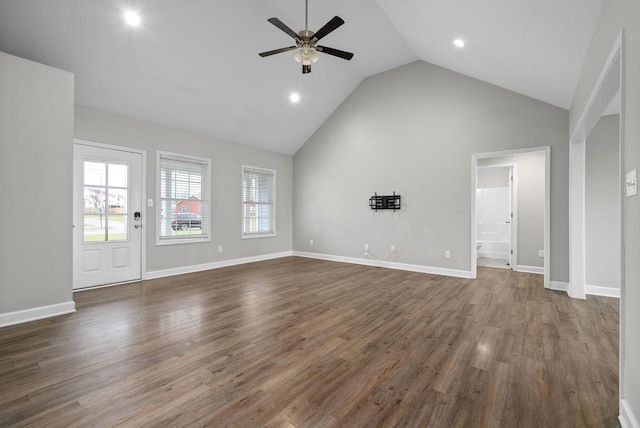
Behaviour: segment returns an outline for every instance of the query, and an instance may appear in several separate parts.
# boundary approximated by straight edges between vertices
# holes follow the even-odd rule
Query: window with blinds
[[[158,151],[157,161],[158,182],[157,196],[158,206],[156,211],[157,215],[157,244],[173,243],[198,242],[210,239],[209,215],[210,211],[210,167],[211,163],[209,159],[188,156]]]
[[[242,168],[243,230],[243,238],[275,236],[276,187],[276,171],[248,166],[243,166]]]

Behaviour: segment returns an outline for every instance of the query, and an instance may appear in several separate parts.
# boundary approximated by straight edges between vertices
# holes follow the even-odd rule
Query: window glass
[[[276,172],[273,170],[243,166],[242,180],[243,208],[243,237],[250,237],[271,236],[275,236],[275,206]]]
[[[98,242],[119,241],[128,240],[128,218],[127,214],[128,184],[128,164],[113,162],[105,160],[85,159],[83,168],[84,182],[83,236],[84,242]]]
[[[210,160],[158,151],[158,185],[157,234],[159,243],[191,242],[198,240],[209,240],[209,200]]]

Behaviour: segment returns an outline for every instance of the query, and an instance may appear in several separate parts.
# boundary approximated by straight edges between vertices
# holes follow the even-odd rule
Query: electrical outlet
[[[393,244],[390,249],[391,253],[395,253],[396,252],[396,248]]]
[[[222,245],[218,245],[218,252],[222,253],[223,251],[223,247]]]
[[[312,238],[309,242],[309,245],[312,246],[314,245],[314,241]]]
[[[444,257],[447,259],[451,259],[451,252],[452,251],[446,250],[444,254]]]
[[[369,247],[368,244],[364,244],[364,249],[365,253],[369,251]]]
[[[538,250],[538,256],[539,258],[543,258],[545,257],[544,252],[544,250]]]

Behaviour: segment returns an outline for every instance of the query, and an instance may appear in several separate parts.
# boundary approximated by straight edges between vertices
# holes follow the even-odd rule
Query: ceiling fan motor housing
[[[316,33],[310,30],[302,30],[298,32],[298,34],[300,38],[304,43],[304,41],[308,42],[311,41],[315,34]]]

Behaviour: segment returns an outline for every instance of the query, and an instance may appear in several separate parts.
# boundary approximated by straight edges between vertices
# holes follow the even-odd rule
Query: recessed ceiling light
[[[300,95],[299,94],[294,92],[295,93],[291,93],[290,97],[290,101],[293,103],[297,103],[300,99]]]
[[[135,27],[139,25],[141,21],[139,15],[134,11],[129,10],[125,13],[124,17],[126,22],[131,26]]]
[[[464,40],[460,39],[455,39],[453,43],[454,43],[454,45],[461,48],[465,46],[465,44]]]

